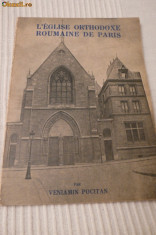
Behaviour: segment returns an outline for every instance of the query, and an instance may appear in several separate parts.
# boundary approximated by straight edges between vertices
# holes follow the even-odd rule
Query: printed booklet
[[[1,195],[2,205],[38,205],[47,204],[109,202],[136,200],[152,200],[156,198],[156,136],[151,103],[142,50],[140,23],[138,18],[92,19],[18,18],[9,97],[3,160]]]

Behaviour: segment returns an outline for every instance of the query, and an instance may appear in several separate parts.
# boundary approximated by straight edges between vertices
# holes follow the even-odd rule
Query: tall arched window
[[[69,104],[73,103],[73,80],[71,74],[68,70],[61,66],[53,73],[50,79],[50,95],[49,100],[50,104]]]

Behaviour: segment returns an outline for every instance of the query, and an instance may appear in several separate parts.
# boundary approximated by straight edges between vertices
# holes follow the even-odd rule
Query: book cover
[[[2,205],[37,205],[48,204],[104,202],[155,199],[156,195],[155,187],[156,167],[156,140],[155,129],[152,117],[152,107],[143,57],[142,49],[140,23],[138,18],[109,19],[79,19],[37,18],[19,18],[17,24],[8,109],[6,126],[1,193]]]

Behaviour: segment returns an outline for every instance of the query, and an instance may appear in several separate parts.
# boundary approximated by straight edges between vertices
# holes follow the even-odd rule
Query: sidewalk
[[[156,198],[156,192],[155,188],[156,182],[156,177],[152,177],[152,175],[156,174],[156,157],[152,157],[149,159],[139,159],[139,161],[129,161],[111,162],[100,164],[67,166],[49,167],[32,167],[31,172],[32,179],[26,180],[25,178],[26,172],[26,168],[18,169],[6,169],[3,171],[2,184],[2,200],[4,205],[36,205],[60,203],[93,202],[105,202],[127,200],[135,200],[152,199]],[[83,194],[65,196],[59,195],[60,196],[50,195],[49,190],[79,190],[80,193],[82,189],[107,189],[109,193],[101,195],[94,194],[90,195],[81,195]],[[145,175],[141,174],[145,172]]]
[[[133,159],[119,160],[107,161],[100,163],[78,163],[74,165],[65,165],[53,166],[37,165],[31,165],[31,169],[36,170],[38,170],[59,169],[73,168],[86,167],[101,166],[118,164],[127,163],[136,162],[149,161],[156,159],[156,156],[150,156],[152,157],[137,158]],[[7,168],[3,168],[3,171],[26,171],[27,167],[28,166],[26,166],[21,168],[17,167]]]

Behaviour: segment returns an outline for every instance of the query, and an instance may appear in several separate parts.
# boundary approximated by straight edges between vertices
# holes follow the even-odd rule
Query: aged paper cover
[[[140,23],[138,18],[112,19],[74,19],[42,18],[19,18],[17,24],[14,55],[6,127],[6,131],[4,151],[1,193],[2,205],[34,205],[64,203],[82,203],[156,199],[156,140],[154,123],[152,117],[152,110],[142,51]]]

